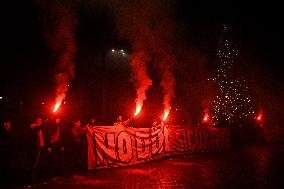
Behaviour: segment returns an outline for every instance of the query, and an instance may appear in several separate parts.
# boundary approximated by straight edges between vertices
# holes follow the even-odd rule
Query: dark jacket
[[[45,145],[46,148],[60,148],[65,146],[65,129],[62,123],[51,123],[45,126],[43,130]]]
[[[42,127],[43,126],[35,126],[37,127],[30,128],[28,135],[29,143],[30,145],[29,146],[33,148],[40,147],[40,132],[42,132],[42,138],[43,136]],[[44,142],[45,142],[44,139],[43,137],[43,141]],[[44,146],[44,143],[43,144]]]

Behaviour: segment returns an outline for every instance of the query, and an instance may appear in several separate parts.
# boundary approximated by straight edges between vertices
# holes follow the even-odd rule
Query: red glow
[[[169,114],[170,110],[171,109],[168,109],[164,111],[163,119],[161,120],[165,121],[167,118]]]
[[[209,117],[208,113],[206,113],[203,118],[202,122],[205,123],[207,123],[209,121]]]
[[[136,110],[134,114],[136,117],[141,110],[143,103],[144,100],[146,100],[146,92],[151,85],[152,85],[152,81],[147,74],[147,68],[145,64],[145,63],[147,59],[147,54],[142,50],[143,51],[138,51],[133,53],[131,57],[131,66],[133,70],[133,75],[136,87],[136,101],[135,99],[136,105]]]
[[[142,107],[142,102],[141,104],[137,104],[136,110],[134,114],[134,116],[137,116],[140,111],[141,111]]]
[[[203,119],[203,121],[207,121],[208,120],[208,116],[205,116]]]
[[[259,113],[257,117],[256,118],[257,121],[261,121],[262,119],[262,113]]]
[[[57,102],[54,107],[53,112],[56,112],[60,106],[61,104],[61,102]]]

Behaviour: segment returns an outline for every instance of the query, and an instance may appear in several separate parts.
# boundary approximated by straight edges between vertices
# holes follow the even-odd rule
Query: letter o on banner
[[[117,137],[117,155],[118,159],[122,162],[129,163],[132,159],[133,156],[132,141],[131,135],[126,132],[123,131],[122,133],[121,131]]]

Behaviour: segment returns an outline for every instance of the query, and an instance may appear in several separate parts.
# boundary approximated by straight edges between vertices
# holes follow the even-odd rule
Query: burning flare
[[[262,113],[259,113],[256,118],[257,121],[261,121],[262,119]]]
[[[202,121],[202,123],[208,123],[210,118],[209,115],[208,111],[207,113],[208,110],[207,110],[204,115]]]
[[[54,107],[53,112],[56,112],[60,106],[61,104],[61,102],[57,102]]]
[[[164,111],[163,119],[161,120],[165,121],[167,118],[170,112],[170,108],[165,110]]]
[[[137,116],[141,110],[142,108],[142,103],[137,103],[136,110],[134,114],[134,116]]]
[[[62,95],[57,96],[55,102],[56,102],[53,110],[54,113],[58,110],[62,103],[65,98],[65,95],[64,94]]]
[[[209,117],[208,113],[206,113],[203,118],[203,122],[208,122],[209,118]]]

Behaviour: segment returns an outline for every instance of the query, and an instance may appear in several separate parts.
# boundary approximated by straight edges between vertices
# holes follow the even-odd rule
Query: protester
[[[114,123],[114,126],[128,126],[130,123],[134,118],[135,117],[132,117],[129,119],[125,121],[123,121],[123,119],[121,115],[119,115]]]
[[[46,169],[48,170],[46,170],[48,174],[55,175],[62,174],[64,170],[64,154],[65,146],[64,148],[65,136],[65,129],[62,123],[60,118],[56,118],[55,121],[54,121],[50,123],[45,127],[43,131],[44,135],[46,149],[45,158],[47,164]]]
[[[32,181],[36,181],[36,177],[39,171],[38,168],[39,162],[42,161],[41,154],[44,148],[44,141],[42,129],[42,120],[39,116],[38,118],[36,118],[34,123],[30,124],[29,141],[29,157],[31,165],[30,174]]]
[[[89,123],[88,122],[87,126],[94,127],[95,125],[95,121],[96,123],[95,118],[90,118]]]
[[[63,131],[64,129],[60,119],[56,117],[55,122],[52,123],[47,125],[47,126],[44,130],[45,133],[44,134],[46,141],[46,147],[48,152],[57,151],[64,151],[63,138]]]
[[[163,124],[159,123],[157,119],[154,119],[152,125],[151,130],[154,132],[159,129],[161,129],[161,125]]]
[[[122,117],[123,116],[119,115],[114,123],[114,126],[117,126],[123,124]]]
[[[11,172],[10,167],[13,162],[11,162],[13,153],[14,134],[14,128],[12,127],[11,120],[9,119],[5,119],[3,125],[0,126],[0,157],[0,173],[1,179],[3,179],[5,181],[9,181],[11,178]]]
[[[81,125],[81,121],[78,119],[77,119],[73,121],[73,126],[71,130],[71,143],[70,148],[71,146],[72,150],[69,156],[70,157],[72,158],[71,163],[73,167],[73,171],[76,173],[81,173],[87,170],[87,138],[86,140],[87,127],[82,127]]]
[[[158,119],[154,119],[152,125],[152,127],[156,127],[160,125],[159,124],[157,120]]]

